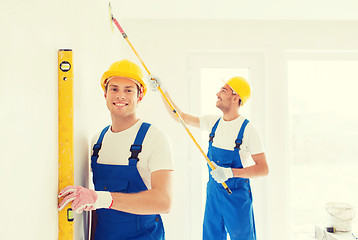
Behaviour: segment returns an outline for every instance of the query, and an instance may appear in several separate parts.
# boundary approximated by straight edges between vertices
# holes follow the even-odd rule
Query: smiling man
[[[243,116],[239,113],[239,109],[249,98],[251,94],[251,89],[246,79],[239,77],[233,77],[226,81],[217,94],[216,107],[222,111],[222,116],[213,116],[207,115],[200,117],[194,116],[183,112],[171,101],[186,124],[197,127],[210,132],[209,139],[208,157],[216,167],[212,172],[209,168],[210,173],[207,185],[207,194],[205,212],[203,227],[203,240],[226,240],[228,232],[231,240],[256,240],[256,234],[253,211],[251,190],[250,185],[250,178],[267,175],[268,173],[268,167],[264,150],[258,130]],[[156,91],[159,84],[170,100],[171,99],[168,93],[156,77],[150,75],[150,86],[152,90]],[[230,196],[223,187],[221,182],[226,182],[232,193]],[[170,108],[166,105],[168,111],[173,118],[177,120]]]
[[[93,150],[91,160],[95,190],[88,189],[78,186],[69,186],[60,191],[59,197],[64,198],[59,205],[59,210],[63,209],[68,203],[72,201],[72,208],[77,212],[96,210],[97,219],[94,240],[124,239],[139,240],[154,239],[165,240],[162,220],[159,214],[169,213],[172,199],[171,187],[172,169],[171,153],[166,136],[156,127],[139,119],[136,113],[138,105],[142,100],[146,92],[146,86],[144,82],[141,69],[135,64],[127,60],[122,60],[112,64],[102,77],[101,82],[107,106],[111,116],[112,123],[95,136],[92,142]]]

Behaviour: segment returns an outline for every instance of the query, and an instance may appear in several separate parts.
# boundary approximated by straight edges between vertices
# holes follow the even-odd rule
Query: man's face
[[[116,76],[111,78],[107,84],[107,90],[105,94],[106,103],[109,110],[113,116],[124,117],[135,116],[137,105],[141,101],[142,95],[137,93],[137,86],[135,82],[127,78],[123,77]]]
[[[238,98],[238,96],[237,94],[233,94],[233,90],[230,88],[228,84],[225,84],[216,95],[217,96],[216,107],[217,107],[223,111],[230,110],[233,105],[234,107],[234,99]]]

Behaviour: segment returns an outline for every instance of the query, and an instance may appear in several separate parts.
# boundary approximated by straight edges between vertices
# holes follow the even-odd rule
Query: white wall
[[[43,0],[33,1],[2,1],[0,13],[2,36],[0,42],[1,53],[0,89],[1,131],[0,154],[0,180],[2,215],[0,230],[0,239],[57,239],[57,50],[61,48],[72,48],[74,53],[75,95],[75,184],[86,185],[88,142],[91,135],[110,121],[98,82],[101,75],[111,62],[123,58],[136,59],[118,32],[110,33],[107,4],[92,0],[51,2]],[[358,50],[358,22],[238,21],[132,20],[124,19],[122,23],[132,42],[152,72],[162,78],[178,104],[185,110],[189,110],[195,95],[189,92],[188,57],[194,50],[205,51],[245,51],[260,52],[264,59],[262,79],[265,105],[257,106],[254,111],[264,113],[264,120],[258,120],[266,145],[271,172],[267,180],[267,239],[287,239],[286,208],[288,203],[287,194],[287,97],[285,65],[285,49],[306,50]],[[171,140],[175,162],[175,201],[172,213],[165,217],[168,239],[190,239],[194,232],[201,232],[201,225],[190,218],[194,208],[190,204],[196,191],[195,176],[188,176],[187,172],[198,165],[199,160],[192,158],[196,150],[184,130],[163,113],[163,106],[158,96],[149,92],[139,109],[143,118],[154,123],[166,131]],[[83,239],[83,225],[81,216],[76,216],[76,240]]]

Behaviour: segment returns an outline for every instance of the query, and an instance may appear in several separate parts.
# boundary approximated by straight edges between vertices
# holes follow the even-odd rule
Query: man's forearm
[[[181,117],[185,123],[185,124],[196,127],[200,127],[200,121],[198,117],[182,112],[179,108],[172,100],[168,92],[166,92],[166,96],[168,99],[170,101],[177,112]],[[179,122],[179,120],[169,105],[165,100],[163,96],[162,97],[163,101],[165,104],[167,110],[172,118],[178,122]]]
[[[264,166],[260,165],[254,165],[249,167],[243,168],[234,168],[232,169],[234,177],[245,178],[250,178],[262,176],[266,176],[268,173],[268,168]]]
[[[179,121],[179,120],[173,111],[173,110],[169,105],[164,97],[165,96],[161,96],[162,98],[163,104],[164,102],[165,107],[170,115],[175,121]],[[181,110],[179,108],[173,101],[170,96],[168,92],[165,93],[165,94],[167,98],[173,106],[180,116],[181,115],[183,114]]]
[[[113,204],[111,209],[113,209],[125,212],[136,214],[165,214],[169,212],[171,205],[171,195],[169,192],[163,191],[159,189],[152,189],[144,191],[137,193],[111,193],[113,200]]]

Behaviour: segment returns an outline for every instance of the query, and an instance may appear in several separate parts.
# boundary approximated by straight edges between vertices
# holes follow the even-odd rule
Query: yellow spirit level
[[[73,139],[73,74],[72,53],[72,49],[60,49],[58,52],[58,148],[59,153],[58,164],[58,186],[60,190],[69,185],[74,185],[74,162]],[[64,209],[59,212],[59,240],[71,240],[74,238],[73,217],[73,212],[69,203]]]

